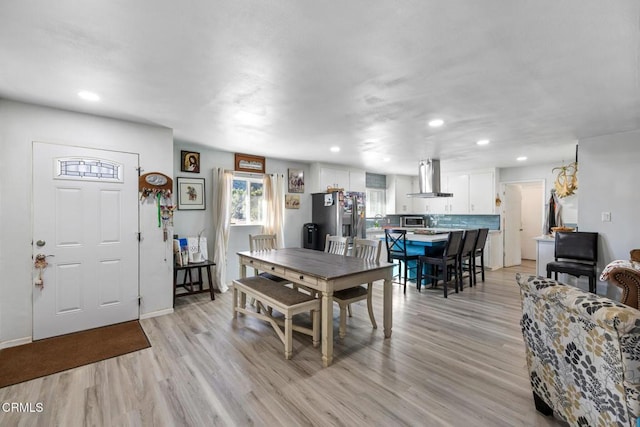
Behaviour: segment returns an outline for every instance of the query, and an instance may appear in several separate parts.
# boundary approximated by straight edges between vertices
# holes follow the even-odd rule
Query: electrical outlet
[[[601,221],[604,222],[611,222],[611,212],[602,212],[601,215]]]

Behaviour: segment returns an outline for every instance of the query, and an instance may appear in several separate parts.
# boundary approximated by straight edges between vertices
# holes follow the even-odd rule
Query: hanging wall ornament
[[[568,196],[574,194],[578,187],[578,183],[577,176],[578,166],[577,162],[573,162],[568,165],[555,168],[552,169],[552,172],[559,171],[554,184],[554,188],[558,197],[563,198]]]
[[[158,227],[163,229],[163,236],[165,242],[168,238],[168,227],[173,225],[173,212],[175,209],[172,199],[172,194],[173,180],[166,175],[159,172],[150,172],[139,177],[139,192],[141,201],[148,199],[149,197],[153,197],[156,204],[157,210]]]

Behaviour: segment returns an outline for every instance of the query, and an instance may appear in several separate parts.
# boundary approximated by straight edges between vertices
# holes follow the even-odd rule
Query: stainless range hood
[[[452,197],[453,193],[444,193],[440,192],[440,160],[435,159],[421,160],[419,166],[419,193],[410,193],[406,195],[409,197],[431,198],[442,197]]]

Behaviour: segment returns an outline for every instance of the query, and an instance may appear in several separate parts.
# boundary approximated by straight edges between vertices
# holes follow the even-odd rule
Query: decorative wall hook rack
[[[159,193],[163,197],[170,198],[173,186],[173,180],[168,176],[159,172],[150,172],[139,177],[139,185],[140,199],[142,200],[153,195],[154,199]]]

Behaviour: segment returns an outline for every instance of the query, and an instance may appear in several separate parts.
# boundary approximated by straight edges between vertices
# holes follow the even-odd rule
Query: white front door
[[[36,284],[39,274],[38,269],[34,269],[33,308],[33,339],[39,339],[131,320],[139,318],[138,297],[138,171],[138,154],[127,153],[33,142],[33,259],[39,254],[46,254],[47,267],[42,270],[43,285]]]
[[[504,266],[508,267],[517,265],[521,265],[521,245],[522,217],[521,212],[522,198],[520,186],[513,184],[505,184],[503,193],[505,206],[504,211]]]

